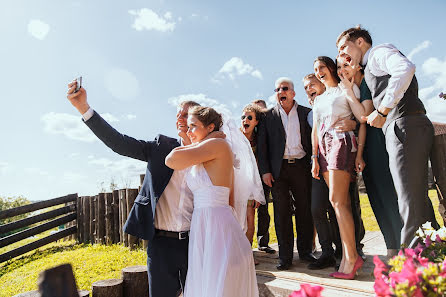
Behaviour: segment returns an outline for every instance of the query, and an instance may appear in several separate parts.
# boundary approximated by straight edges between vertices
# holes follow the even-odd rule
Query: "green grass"
[[[68,263],[72,265],[76,280],[79,289],[87,290],[91,290],[91,285],[95,281],[121,277],[121,269],[128,266],[139,265],[146,265],[146,253],[142,249],[133,251],[120,245],[115,245],[107,246],[101,245],[77,244],[73,241],[60,241],[51,244],[8,262],[0,264],[0,297],[9,297],[21,293],[37,289],[37,282],[38,274],[44,270],[61,264]],[[363,221],[367,231],[380,231],[368,200],[367,195],[361,193],[360,197]],[[269,204],[269,211],[271,215],[270,238],[271,243],[277,242],[274,226],[274,222],[272,214],[272,204]],[[430,191],[429,194],[433,202],[438,222],[441,221],[438,211],[438,202],[436,191]],[[0,249],[0,254],[13,248],[35,240],[35,239],[27,239],[10,246]],[[256,238],[252,246],[257,247]],[[43,233],[40,237],[48,234]]]

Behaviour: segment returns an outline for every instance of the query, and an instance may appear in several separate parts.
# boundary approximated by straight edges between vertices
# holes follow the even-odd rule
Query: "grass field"
[[[74,241],[62,241],[50,244],[38,250],[29,253],[21,257],[0,265],[0,297],[10,297],[20,293],[37,289],[37,280],[39,272],[52,267],[65,263],[70,263],[73,267],[74,272],[79,289],[91,290],[91,284],[96,281],[112,278],[121,278],[121,268],[136,265],[146,265],[146,253],[141,249],[132,251],[120,245],[103,246],[105,245],[76,244]],[[367,198],[367,194],[360,195],[363,222],[367,231],[379,231],[379,228]],[[438,207],[438,199],[435,191],[429,191],[436,213],[437,219],[440,223],[440,217],[437,211]],[[35,238],[22,241],[10,246],[0,249],[1,253],[37,239]],[[274,221],[271,216],[270,237],[271,243],[277,242],[274,226]],[[272,203],[269,207],[270,214],[272,214]],[[253,247],[258,246],[255,238]]]

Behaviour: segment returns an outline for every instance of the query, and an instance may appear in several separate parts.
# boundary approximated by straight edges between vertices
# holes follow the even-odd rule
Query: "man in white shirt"
[[[104,144],[119,154],[147,162],[147,168],[145,178],[125,225],[123,230],[127,233],[149,241],[147,252],[147,257],[149,285],[149,296],[154,297],[176,297],[180,295],[185,284],[188,260],[188,236],[193,208],[192,194],[186,190],[184,179],[184,172],[168,168],[165,164],[165,158],[172,149],[182,144],[190,144],[186,134],[187,128],[186,122],[189,107],[199,104],[191,101],[181,103],[178,109],[177,118],[177,127],[180,140],[159,134],[154,141],[148,141],[138,140],[118,132],[112,127],[97,113],[89,106],[85,89],[81,88],[75,93],[76,82],[74,81],[68,85],[69,89],[67,97],[72,104],[81,114],[84,122]]]
[[[364,78],[371,92],[375,110],[366,118],[368,124],[378,128],[382,128],[386,139],[386,146],[389,156],[389,166],[398,196],[399,211],[403,224],[401,236],[401,243],[410,247],[415,243],[414,238],[416,230],[427,221],[432,222],[433,226],[437,225],[434,214],[432,204],[428,196],[428,161],[434,134],[433,126],[430,120],[426,117],[424,105],[418,97],[418,85],[415,75],[415,67],[393,44],[382,44],[372,48],[372,39],[368,31],[358,27],[347,29],[337,39],[338,54],[346,56],[353,64],[361,63],[364,68]]]
[[[311,129],[307,121],[307,116],[311,109],[298,105],[294,98],[295,94],[293,82],[288,78],[283,77],[276,80],[275,89],[277,105],[266,112],[263,120],[259,122],[258,137],[258,160],[259,170],[264,183],[272,188],[275,227],[279,246],[279,264],[276,269],[287,270],[292,266],[294,241],[291,204],[294,204],[296,221],[297,247],[300,259],[307,262],[312,262],[316,260],[312,254],[312,245],[314,228],[310,209],[311,187],[310,160],[311,152]],[[290,195],[290,190],[294,199]]]

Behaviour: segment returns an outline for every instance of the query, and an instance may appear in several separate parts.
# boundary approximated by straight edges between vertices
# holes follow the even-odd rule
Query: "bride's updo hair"
[[[189,109],[188,114],[197,117],[197,119],[201,122],[202,122],[205,127],[209,126],[210,124],[214,124],[214,130],[212,131],[219,131],[222,125],[222,115],[214,110],[213,108],[209,107],[198,106],[194,106]]]

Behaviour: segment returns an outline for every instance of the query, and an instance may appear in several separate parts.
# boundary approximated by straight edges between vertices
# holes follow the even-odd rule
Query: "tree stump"
[[[37,291],[29,291],[31,292],[20,293],[22,294],[15,295],[12,297],[39,297],[41,296],[39,292]]]
[[[79,293],[79,297],[88,297],[90,296],[90,292],[86,290],[79,290],[78,293]]]
[[[95,282],[92,285],[92,296],[95,297],[122,297],[123,295],[123,280],[121,279],[110,279],[106,280],[103,280]]]
[[[122,269],[123,289],[123,297],[131,297],[135,296],[142,297],[149,297],[148,290],[148,281],[147,266],[143,266],[132,266]]]
[[[39,290],[41,297],[79,297],[73,272],[70,264],[64,264],[44,271],[39,274],[38,284]]]

